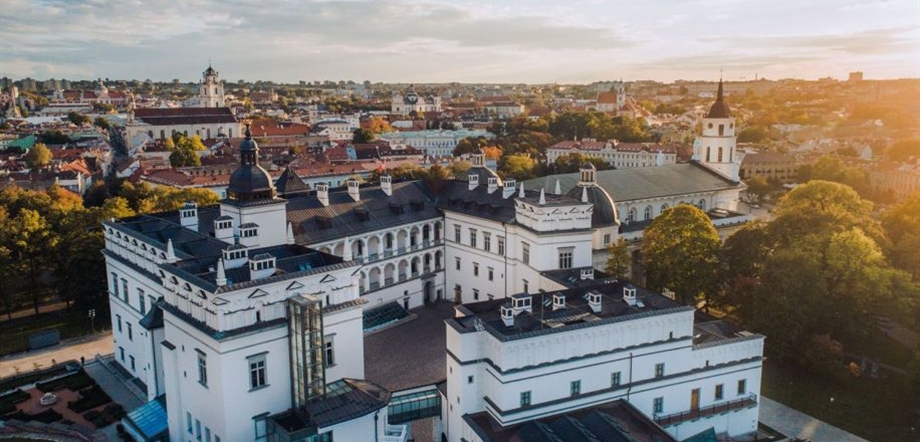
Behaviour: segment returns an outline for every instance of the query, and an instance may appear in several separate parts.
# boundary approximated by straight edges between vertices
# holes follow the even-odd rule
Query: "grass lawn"
[[[880,330],[876,329],[869,337],[865,343],[858,345],[849,345],[845,346],[845,352],[864,355],[878,359],[882,362],[903,369],[905,369],[911,361],[913,356],[912,351],[893,339],[886,335]]]
[[[39,331],[55,329],[59,330],[61,340],[92,334],[91,324],[85,311],[75,309],[44,313],[30,317],[25,321],[16,320],[0,322],[0,356],[28,350],[28,340],[29,334]],[[109,321],[105,318],[97,317],[95,322],[97,332],[108,327]]]
[[[866,378],[853,379],[840,383],[810,373],[801,368],[768,360],[764,365],[762,394],[770,398],[873,442],[901,442],[909,440],[911,417],[917,402],[908,391],[906,379],[900,376],[874,380]],[[829,401],[832,396],[835,402]]]

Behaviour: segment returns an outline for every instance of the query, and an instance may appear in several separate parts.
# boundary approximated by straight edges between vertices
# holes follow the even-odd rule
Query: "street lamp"
[[[95,309],[90,309],[88,313],[88,317],[91,319],[91,327],[94,334],[95,332],[94,323],[94,319],[96,315]]]

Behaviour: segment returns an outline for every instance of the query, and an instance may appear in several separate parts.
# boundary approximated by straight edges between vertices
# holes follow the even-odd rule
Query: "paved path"
[[[43,369],[53,365],[52,360],[59,362],[70,360],[79,361],[81,356],[85,357],[88,363],[97,354],[113,354],[113,343],[111,331],[63,341],[57,345],[49,348],[10,355],[0,358],[0,379],[17,374],[17,368],[21,374],[35,370],[35,364],[39,364]]]
[[[790,438],[796,437],[810,440],[814,442],[870,442],[864,439],[851,434],[843,430],[808,415],[765,397],[761,395],[760,421]]]
[[[112,399],[123,406],[125,411],[129,412],[143,405],[145,401],[141,400],[124,385],[124,381],[119,376],[108,369],[99,362],[94,359],[92,363],[87,363],[85,370]]]

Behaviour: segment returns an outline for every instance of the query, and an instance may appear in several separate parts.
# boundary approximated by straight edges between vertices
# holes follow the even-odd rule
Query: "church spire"
[[[717,95],[717,102],[723,102],[724,100],[723,80],[722,79],[720,74],[720,78],[718,86]]]

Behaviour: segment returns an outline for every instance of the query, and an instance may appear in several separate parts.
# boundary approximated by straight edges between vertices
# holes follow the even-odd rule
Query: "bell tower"
[[[203,72],[203,76],[199,86],[199,105],[202,107],[225,107],[224,96],[224,90],[222,82],[219,79],[219,73],[211,67],[209,62],[209,67]]]
[[[702,131],[701,135],[694,144],[694,158],[702,164],[734,181],[739,181],[739,174],[740,164],[737,159],[736,150],[735,120],[731,115],[730,109],[724,98],[723,82],[720,78],[716,100],[712,105],[708,113],[702,122]]]

